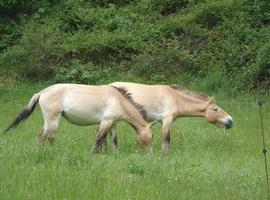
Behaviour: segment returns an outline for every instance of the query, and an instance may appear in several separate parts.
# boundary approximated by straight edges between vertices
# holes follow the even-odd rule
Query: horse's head
[[[145,126],[145,127],[141,129],[137,129],[137,135],[136,140],[137,138],[137,142],[142,148],[146,149],[146,150],[151,152],[152,150],[152,133],[151,128],[156,122],[157,121],[150,123]]]
[[[233,124],[233,118],[221,108],[217,105],[214,102],[212,98],[207,104],[205,112],[205,117],[207,120],[209,122],[217,126],[218,127],[224,128],[225,127],[227,129],[232,128]]]

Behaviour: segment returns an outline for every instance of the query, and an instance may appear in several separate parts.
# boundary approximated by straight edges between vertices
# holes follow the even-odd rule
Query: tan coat
[[[99,152],[102,147],[102,141],[103,139],[114,124],[119,120],[126,120],[131,126],[135,128],[137,136],[137,142],[144,148],[151,149],[151,145],[152,135],[150,126],[143,118],[139,112],[132,103],[131,99],[127,98],[123,92],[111,86],[106,85],[96,86],[73,84],[56,84],[45,89],[34,95],[28,104],[25,108],[8,128],[6,131],[16,126],[24,119],[30,116],[37,102],[39,102],[44,120],[44,124],[40,134],[40,141],[43,143],[47,137],[51,143],[54,141],[59,122],[61,116],[65,117],[69,122],[79,125],[85,125],[100,124],[95,143],[92,149],[92,152]]]
[[[162,134],[163,132],[163,149],[168,149],[170,142],[170,133],[169,131],[172,123],[176,118],[181,117],[203,117],[211,123],[215,124],[216,126],[221,127],[231,128],[233,123],[232,117],[229,115],[218,106],[214,103],[212,98],[204,94],[193,92],[179,88],[167,85],[149,85],[136,83],[126,82],[116,82],[111,84],[109,84],[118,88],[123,88],[127,90],[136,103],[142,105],[145,110],[147,114],[147,120],[150,121],[156,120],[163,123]]]

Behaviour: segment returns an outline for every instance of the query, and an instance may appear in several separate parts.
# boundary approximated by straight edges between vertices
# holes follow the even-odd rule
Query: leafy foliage
[[[159,0],[123,0],[119,1],[109,0],[103,1],[95,0],[87,1],[83,0],[77,1],[72,0],[64,1],[53,0],[39,1],[26,0],[22,1],[12,0],[1,0],[0,5],[1,14],[0,35],[0,62],[1,74],[11,74],[33,80],[51,80],[90,83],[102,83],[106,78],[113,77],[123,80],[121,76],[124,70],[132,76],[125,76],[150,82],[163,82],[177,80],[179,76],[187,77],[187,82],[201,81],[214,90],[223,87],[227,87],[236,91],[240,89],[269,88],[269,81],[270,77],[269,66],[270,14],[268,0],[252,1],[242,0],[238,1],[212,0],[167,0],[163,1]],[[216,81],[214,77],[222,77]]]
[[[80,64],[78,60],[74,60],[72,64],[69,66],[61,69],[55,77],[57,82],[64,82],[66,81],[74,83],[78,83],[78,82],[86,84],[93,84],[97,82],[101,79],[105,77],[109,74],[109,70],[107,68],[105,69],[101,69],[91,63],[84,64]]]
[[[153,0],[151,1],[153,9],[156,10],[162,15],[169,15],[177,12],[186,7],[188,3],[188,0]]]

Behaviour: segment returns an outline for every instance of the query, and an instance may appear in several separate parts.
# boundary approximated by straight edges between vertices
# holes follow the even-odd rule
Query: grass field
[[[55,145],[40,146],[38,142],[38,134],[43,122],[38,106],[33,115],[21,126],[9,134],[0,136],[0,199],[84,199],[142,199],[146,200],[213,199],[266,199],[267,195],[266,190],[264,165],[258,108],[252,96],[233,99],[216,98],[218,104],[233,116],[235,123],[234,128],[227,130],[219,129],[209,124],[204,119],[190,118],[177,119],[172,129],[172,151],[167,154],[161,152],[161,125],[159,124],[154,127],[153,155],[149,155],[142,151],[136,143],[134,131],[125,123],[119,123],[119,149],[115,154],[109,149],[107,153],[98,154],[93,156],[89,154],[90,147],[93,143],[96,126],[81,127],[70,124],[63,119],[61,122]],[[21,87],[16,90],[8,90],[0,89],[0,105],[1,109],[0,122],[0,132],[6,127],[27,103],[33,93],[32,88],[28,87]],[[270,106],[269,99],[263,106],[267,148],[270,148]]]

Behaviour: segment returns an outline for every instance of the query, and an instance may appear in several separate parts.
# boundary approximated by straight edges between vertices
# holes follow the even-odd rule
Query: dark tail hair
[[[15,128],[22,122],[26,120],[32,113],[34,110],[37,103],[39,99],[40,95],[38,92],[36,95],[35,93],[31,99],[28,104],[20,113],[8,127],[4,130],[3,134],[9,131],[10,129]]]

